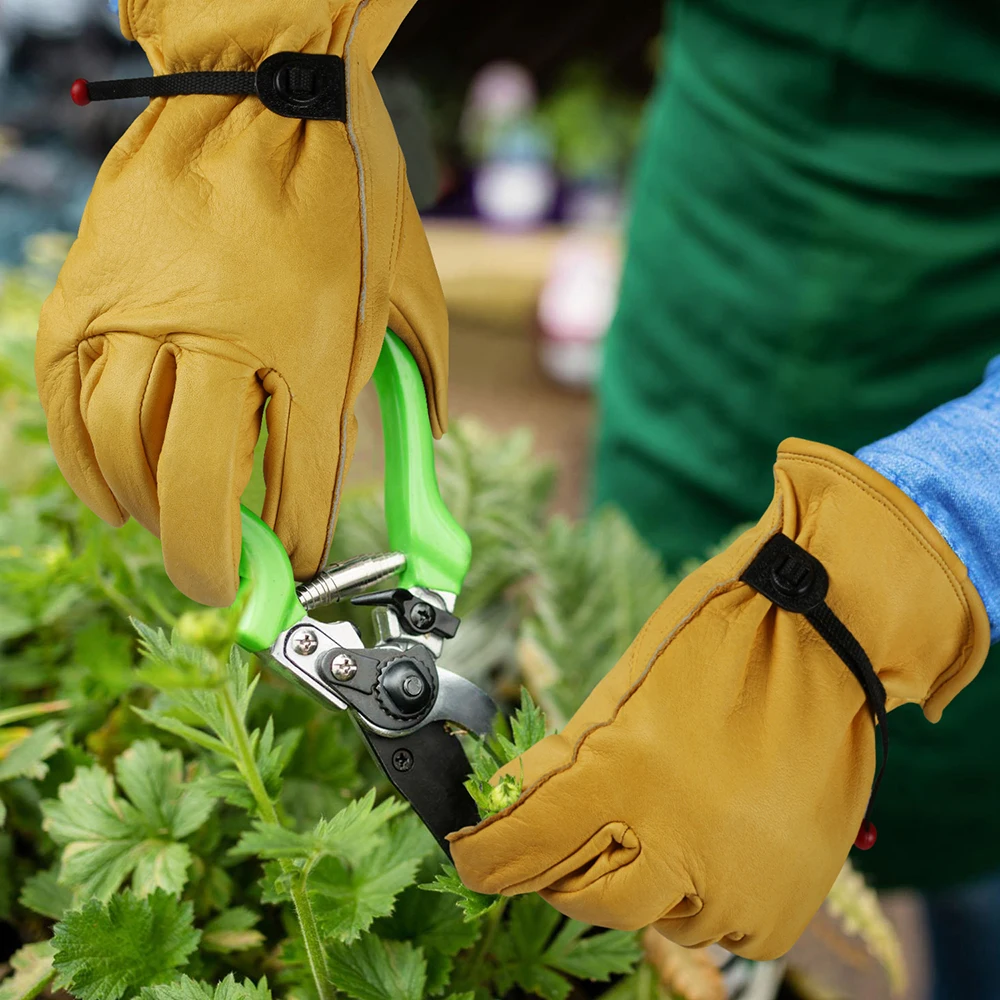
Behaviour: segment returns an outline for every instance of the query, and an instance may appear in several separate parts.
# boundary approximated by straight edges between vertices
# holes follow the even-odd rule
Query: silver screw
[[[330,670],[332,675],[337,681],[344,682],[350,681],[354,677],[357,672],[357,663],[347,654],[342,653],[334,656],[330,662]]]
[[[319,643],[318,636],[314,631],[307,629],[302,629],[296,633],[292,641],[292,648],[295,653],[304,656],[310,656],[317,650]]]
[[[419,676],[410,676],[405,679],[402,686],[404,692],[411,697],[416,697],[423,693],[424,687],[424,682]]]

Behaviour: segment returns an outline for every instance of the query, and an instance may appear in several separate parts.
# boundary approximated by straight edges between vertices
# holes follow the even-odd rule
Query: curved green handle
[[[434,464],[433,442],[423,382],[415,360],[399,338],[388,329],[373,378],[379,400],[383,429],[385,460],[385,509],[390,549],[406,554],[407,563],[399,581],[407,589],[416,586],[458,594],[471,561],[471,542],[441,499]]]
[[[382,414],[385,461],[385,507],[390,549],[404,553],[408,561],[401,578],[401,587],[423,587],[458,594],[471,560],[471,541],[442,502],[435,473],[432,435],[423,383],[416,363],[398,336],[388,331],[373,375]],[[307,615],[296,595],[296,586],[289,559],[280,540],[258,516],[241,506],[242,542],[237,603],[245,602],[237,632],[238,644],[253,652],[269,648],[279,634]]]
[[[241,505],[242,543],[239,571],[240,583],[235,604],[245,602],[237,631],[237,643],[252,653],[269,648],[279,634],[307,615],[296,595],[296,585],[288,555],[276,534],[255,514]]]

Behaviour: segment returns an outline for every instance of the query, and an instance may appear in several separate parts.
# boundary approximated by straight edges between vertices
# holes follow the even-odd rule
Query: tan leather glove
[[[371,71],[413,0],[120,0],[121,30],[142,45],[156,74],[210,70],[253,71],[267,56],[286,51],[343,56],[346,72],[347,123],[280,117],[254,97],[193,95],[154,99],[108,156],[97,178],[78,236],[41,318],[36,359],[38,384],[57,461],[73,489],[100,517],[117,526],[131,515],[161,536],[166,570],[178,588],[205,604],[226,605],[235,597],[240,546],[239,498],[250,475],[263,404],[268,397],[265,519],[284,541],[298,578],[312,576],[324,563],[335,523],[340,489],[354,447],[354,401],[375,367],[387,324],[405,341],[423,371],[434,432],[442,433],[446,421],[447,319],[440,285],[408,186],[402,156]]]
[[[653,615],[629,649],[560,734],[549,737],[504,770],[524,775],[525,790],[519,801],[495,817],[451,836],[454,861],[464,882],[477,891],[513,894],[537,890],[559,910],[583,921],[627,930],[652,925],[686,947],[718,942],[746,957],[765,959],[783,954],[795,941],[830,889],[858,832],[870,795],[876,753],[872,717],[861,684],[805,615],[780,608],[742,578],[770,538],[781,532],[822,563],[830,580],[825,604],[861,644],[886,691],[888,708],[915,701],[934,722],[950,699],[977,674],[989,647],[986,611],[962,564],[917,506],[892,484],[850,455],[825,446],[790,438],[778,450],[775,498],[759,524],[681,583]],[[790,563],[793,588],[804,574]]]

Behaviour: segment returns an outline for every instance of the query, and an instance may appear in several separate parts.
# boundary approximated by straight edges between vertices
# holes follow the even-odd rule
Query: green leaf
[[[501,733],[482,739],[472,738],[468,751],[473,773],[465,783],[465,787],[476,804],[481,819],[485,819],[502,811],[515,803],[523,791],[523,777],[519,774],[506,774],[494,781],[494,773],[500,767],[510,763],[542,739],[546,733],[545,715],[535,704],[527,690],[522,688],[520,707],[515,712],[511,724],[513,740],[508,739]]]
[[[297,859],[314,863],[324,856],[336,857],[348,864],[355,863],[368,854],[382,838],[381,831],[388,821],[406,810],[406,803],[391,798],[373,808],[375,796],[373,789],[361,799],[354,800],[330,819],[322,819],[311,831],[300,833],[260,820],[254,822],[254,829],[244,834],[230,853],[235,857],[255,856],[266,859]]]
[[[169,832],[173,838],[180,839],[194,832],[209,818],[215,804],[214,798],[203,793],[199,783],[183,783],[183,761],[179,751],[164,751],[155,741],[145,740],[134,743],[118,757],[115,763],[118,784],[149,826]]]
[[[518,897],[511,901],[505,933],[499,936],[494,949],[497,966],[495,980],[501,994],[505,994],[517,986],[546,1000],[564,1000],[570,991],[570,982],[549,966],[544,956],[548,941],[563,917],[540,897],[533,894]]]
[[[202,936],[202,946],[207,950],[219,953],[226,953],[248,950],[260,946],[266,940],[260,931],[254,929],[260,918],[258,914],[244,907],[235,907],[221,913],[205,926]]]
[[[435,848],[419,820],[412,814],[393,824],[386,841],[351,866],[332,856],[325,857],[309,871],[306,886],[321,932],[326,936],[349,943],[355,940],[370,927],[374,919],[391,914],[398,893],[413,883],[420,861]]]
[[[4,748],[5,752],[0,761],[0,782],[20,777],[42,780],[46,776],[48,768],[44,761],[64,745],[59,733],[62,725],[54,720],[38,726],[12,745]]]
[[[590,929],[588,925],[569,919],[545,951],[544,960],[550,966],[576,978],[597,981],[607,981],[614,975],[630,973],[641,958],[642,952],[636,933],[622,931],[605,931],[582,936]]]
[[[215,800],[200,788],[198,782],[184,782],[181,752],[165,750],[149,739],[132,744],[116,761],[116,774],[128,800],[116,796],[113,778],[100,767],[78,768],[72,781],[60,786],[58,799],[43,802],[44,826],[57,844],[63,847],[60,881],[81,891],[82,895],[108,899],[131,873],[133,889],[141,895],[158,888],[178,894],[184,887],[191,858],[188,847],[178,841],[202,825],[211,813]]]
[[[534,702],[530,694],[526,688],[522,688],[520,706],[515,712],[511,721],[511,727],[513,738],[513,753],[509,759],[520,755],[542,740],[546,734],[546,720],[543,712]]]
[[[164,982],[172,976],[175,969],[183,966],[199,941],[199,932],[193,928],[192,904],[181,902],[161,889],[140,898],[129,891],[114,896],[105,903],[93,898],[80,909],[71,912],[54,928],[55,967],[59,975],[59,987],[70,990],[80,1000],[115,1000],[140,987]]]
[[[429,896],[419,890],[419,886],[411,886],[405,890],[397,900],[391,915],[374,924],[374,931],[383,939],[406,940],[422,948],[427,962],[427,980],[425,989],[428,996],[435,996],[443,992],[449,983],[453,967],[452,957],[475,944],[481,934],[483,921],[467,921],[451,895],[440,894]]]
[[[272,996],[266,980],[262,978],[256,986],[249,979],[239,984],[231,973],[213,988],[210,984],[184,976],[172,983],[145,987],[139,995],[139,1000],[272,1000]]]
[[[502,897],[478,893],[467,888],[460,879],[454,866],[445,863],[433,882],[419,885],[422,890],[441,893],[455,896],[467,920],[475,920],[491,910],[501,901]]]
[[[31,1000],[43,990],[54,975],[53,964],[53,950],[49,941],[25,945],[10,958],[12,973],[0,985],[0,1000]]]
[[[328,950],[328,966],[331,980],[337,989],[358,1000],[422,1000],[426,975],[426,964],[421,950],[406,942],[384,941],[375,935],[369,933],[352,945],[334,943]]]
[[[208,750],[231,758],[232,754],[222,741],[163,712],[143,710],[133,706],[133,711],[149,724],[191,742]]]
[[[58,870],[46,870],[36,873],[25,880],[19,899],[21,904],[34,912],[56,920],[61,919],[65,912],[74,905],[74,891],[58,881]]]

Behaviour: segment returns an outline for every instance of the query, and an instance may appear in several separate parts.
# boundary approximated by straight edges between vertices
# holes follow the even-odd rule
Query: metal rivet
[[[392,763],[394,768],[398,771],[404,772],[409,770],[413,767],[414,759],[412,753],[404,747],[395,751],[392,757]]]
[[[417,697],[423,693],[424,689],[424,683],[422,678],[416,675],[413,675],[406,678],[402,685],[403,691],[410,697]]]
[[[304,656],[309,656],[316,652],[320,643],[317,634],[313,631],[309,629],[304,629],[297,632],[293,638],[292,643],[292,648],[295,653]]]
[[[348,655],[344,653],[340,653],[333,657],[330,663],[330,671],[332,675],[337,681],[344,682],[350,681],[356,674],[358,669],[356,661]]]

